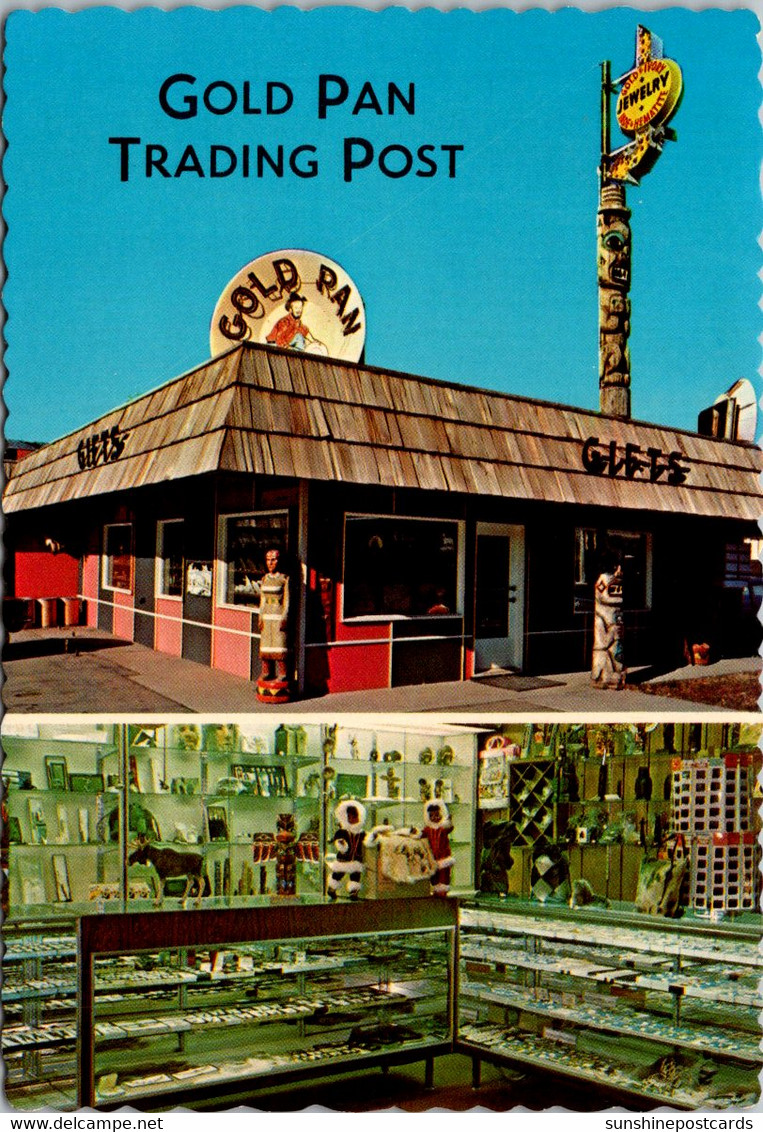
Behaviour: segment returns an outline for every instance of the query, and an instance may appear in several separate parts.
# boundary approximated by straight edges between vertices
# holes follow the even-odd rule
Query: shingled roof
[[[7,513],[223,470],[233,472],[499,496],[510,498],[756,520],[763,512],[760,487],[761,453],[754,445],[724,441],[637,421],[623,421],[586,410],[246,343],[25,457],[12,471],[3,502]],[[584,441],[594,435],[602,441],[679,453],[691,471],[683,484],[593,475],[581,463]],[[83,468],[77,452],[92,437],[114,429],[125,441],[118,459]]]

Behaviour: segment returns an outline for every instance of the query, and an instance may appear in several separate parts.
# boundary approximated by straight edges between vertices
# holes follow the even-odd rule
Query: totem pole
[[[675,135],[665,124],[678,106],[682,88],[681,71],[675,62],[662,57],[662,43],[642,25],[637,30],[634,68],[615,82],[611,82],[609,61],[602,64],[600,189],[597,222],[597,250],[599,301],[599,364],[600,412],[624,419],[630,419],[630,358],[628,344],[630,327],[631,235],[625,192],[625,183],[638,184],[639,178],[650,170],[659,156],[665,140],[675,140]],[[615,116],[622,132],[633,140],[615,152],[610,150],[610,96],[619,90]]]
[[[601,572],[595,585],[593,661],[592,666],[592,682],[595,687],[620,689],[625,686],[625,668],[623,654],[622,577],[619,565],[613,572]]]

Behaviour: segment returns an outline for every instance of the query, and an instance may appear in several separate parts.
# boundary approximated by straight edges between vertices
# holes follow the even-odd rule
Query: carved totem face
[[[630,287],[631,271],[631,232],[627,221],[617,212],[603,211],[597,215],[598,271],[598,280],[600,285],[615,288],[622,291],[628,291]]]

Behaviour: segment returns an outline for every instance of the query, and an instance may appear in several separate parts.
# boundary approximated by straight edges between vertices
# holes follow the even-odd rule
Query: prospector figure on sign
[[[258,584],[260,599],[259,621],[261,670],[257,688],[258,699],[264,702],[286,702],[289,698],[289,685],[287,671],[288,650],[289,578],[279,570],[280,552],[276,547],[267,549],[265,556],[266,573]]]
[[[326,347],[315,338],[308,327],[301,320],[306,298],[297,292],[291,292],[285,303],[287,314],[277,321],[267,336],[267,342],[283,348],[288,348],[301,351],[309,350],[316,353],[326,353]]]

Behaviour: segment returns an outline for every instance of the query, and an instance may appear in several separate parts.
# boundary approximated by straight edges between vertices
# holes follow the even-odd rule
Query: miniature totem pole
[[[629,338],[630,330],[631,234],[625,191],[625,183],[638,184],[639,178],[650,170],[659,156],[665,140],[675,140],[675,134],[665,125],[678,106],[682,88],[681,72],[676,63],[663,57],[661,41],[641,25],[637,29],[634,68],[612,83],[609,62],[602,63],[600,188],[597,221],[597,252],[599,303],[599,363],[600,411],[626,420],[631,416]],[[610,96],[619,90],[615,116],[622,132],[633,140],[620,149],[610,151]]]

